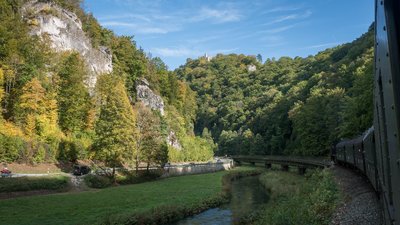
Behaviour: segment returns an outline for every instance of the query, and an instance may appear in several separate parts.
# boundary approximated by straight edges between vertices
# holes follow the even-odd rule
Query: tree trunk
[[[115,165],[113,165],[112,176],[112,183],[115,184],[116,184],[115,173],[116,169]]]
[[[137,156],[136,163],[136,174],[138,174],[139,164],[138,158]]]
[[[147,172],[149,172],[149,170],[150,162],[147,162]]]

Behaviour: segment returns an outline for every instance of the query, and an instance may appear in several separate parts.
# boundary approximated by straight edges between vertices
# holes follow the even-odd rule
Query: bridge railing
[[[257,163],[274,164],[278,164],[288,166],[293,166],[314,167],[318,167],[323,168],[331,166],[332,164],[331,160],[328,158],[312,158],[308,157],[286,156],[248,156],[239,155],[235,156],[232,156],[232,159],[236,162]]]

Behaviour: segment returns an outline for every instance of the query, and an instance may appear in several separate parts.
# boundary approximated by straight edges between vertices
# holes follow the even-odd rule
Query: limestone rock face
[[[168,145],[173,147],[178,150],[181,150],[182,148],[181,144],[180,144],[178,139],[175,134],[175,132],[171,131],[170,131],[168,136],[167,139],[167,143]]]
[[[109,73],[113,71],[112,62],[112,54],[106,47],[93,48],[90,39],[85,34],[82,28],[82,23],[76,14],[64,9],[53,3],[49,2],[38,2],[37,0],[33,0],[25,4],[22,9],[22,13],[30,25],[32,35],[47,36],[51,42],[50,45],[56,52],[69,51],[75,51],[79,53],[85,61],[88,67],[90,73],[86,83],[89,89],[94,89],[98,75],[105,73]]]
[[[157,95],[150,89],[148,81],[146,79],[142,78],[143,79],[139,80],[138,84],[136,87],[137,93],[137,97],[138,101],[142,101],[145,106],[149,107],[154,110],[158,110],[164,117],[164,103],[162,98],[158,95]]]

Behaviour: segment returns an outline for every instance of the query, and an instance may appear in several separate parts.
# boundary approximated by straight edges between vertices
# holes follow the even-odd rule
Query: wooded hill
[[[166,65],[158,58],[153,58],[145,54],[143,50],[137,47],[133,37],[117,36],[111,31],[101,27],[93,16],[84,12],[80,7],[81,0],[30,1],[4,0],[0,3],[0,99],[1,103],[0,128],[0,162],[26,162],[31,163],[54,162],[58,160],[73,161],[80,159],[91,159],[103,162],[110,166],[129,165],[134,166],[142,162],[153,164],[160,164],[170,161],[209,161],[212,157],[215,146],[211,139],[204,139],[194,135],[193,126],[197,108],[195,94],[185,82],[178,80],[174,73],[168,71]],[[87,88],[88,66],[81,54],[73,51],[58,51],[51,46],[48,36],[29,35],[32,29],[40,25],[33,9],[28,8],[26,14],[22,14],[21,9],[31,2],[38,3],[54,3],[65,11],[59,10],[52,4],[47,5],[39,13],[60,18],[60,14],[67,12],[75,13],[81,22],[83,31],[90,40],[93,48],[106,47],[112,54],[113,73],[99,75],[94,91]],[[137,100],[136,89],[138,79],[146,78],[152,91],[163,98],[165,115],[161,115],[159,111],[150,109]],[[181,148],[177,149],[168,144],[167,140],[172,131]]]
[[[219,54],[210,60],[206,58],[188,59],[187,63],[174,71],[170,71],[160,58],[148,56],[135,42],[133,37],[117,36],[111,31],[100,26],[93,16],[80,9],[81,0],[38,0],[37,2],[52,2],[76,15],[82,23],[82,29],[95,49],[105,46],[112,54],[113,73],[98,75],[95,89],[89,90],[86,81],[89,73],[87,63],[78,52],[57,52],[50,45],[46,36],[39,37],[30,35],[31,28],[38,25],[34,15],[21,15],[21,9],[29,0],[0,0],[0,87],[1,114],[0,119],[0,162],[23,162],[36,163],[88,159],[97,160],[111,166],[129,165],[136,166],[141,162],[152,164],[161,164],[167,161],[209,161],[216,150],[218,155],[251,154],[289,154],[318,156],[327,154],[332,144],[343,138],[350,138],[360,134],[372,125],[373,47],[373,34],[372,25],[368,32],[353,42],[323,51],[314,56],[260,60],[252,56]],[[137,86],[142,77],[147,80],[152,91],[164,100],[165,116],[147,107],[138,100]],[[181,148],[174,147],[167,141],[172,131]],[[41,13],[57,15],[51,8]]]
[[[372,99],[373,95],[373,25],[368,32],[351,43],[341,45],[321,52],[316,55],[303,58],[298,57],[294,58],[284,57],[277,59],[268,59],[263,63],[259,57],[232,54],[228,55],[218,55],[209,61],[205,57],[194,60],[189,59],[186,64],[176,70],[177,75],[184,81],[188,82],[190,86],[197,94],[198,110],[195,126],[196,133],[205,136],[211,135],[218,144],[218,154],[222,155],[249,154],[261,155],[268,154],[287,154],[319,156],[328,154],[331,145],[344,138],[349,138],[359,135],[372,125],[373,115]]]

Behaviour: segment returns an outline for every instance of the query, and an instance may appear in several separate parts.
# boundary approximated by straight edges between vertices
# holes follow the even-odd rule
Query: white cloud
[[[261,33],[266,33],[273,34],[280,33],[293,28],[297,25],[295,24],[291,24],[293,25],[289,25],[276,28],[270,29],[260,32]]]
[[[212,20],[216,23],[222,23],[239,21],[242,17],[238,10],[234,9],[212,9],[207,7],[203,7],[199,12],[198,15],[193,17],[192,20],[197,22],[200,21],[208,20]]]
[[[166,57],[186,57],[197,56],[205,53],[199,52],[201,51],[185,48],[153,48],[151,52],[153,52],[156,54]]]
[[[301,48],[299,49],[316,49],[320,48],[329,47],[335,46],[341,44],[338,42],[330,42],[332,43],[327,43],[319,44],[308,46]]]
[[[208,51],[208,53],[212,55],[219,54],[225,54],[234,52],[240,49],[238,48],[232,48],[230,49],[219,49]]]
[[[290,20],[294,20],[303,19],[310,17],[312,14],[313,13],[309,10],[308,10],[302,14],[292,14],[284,16],[282,16],[276,19],[262,25],[270,25],[286,21]]]
[[[187,43],[192,44],[197,44],[204,43],[219,39],[223,38],[223,36],[221,35],[210,35],[210,36],[199,38],[190,39],[186,40]]]
[[[278,12],[295,11],[299,10],[303,7],[297,6],[282,6],[278,7],[272,8],[263,12],[263,14],[266,14]]]
[[[141,20],[146,22],[150,22],[153,21],[149,18],[150,17],[146,15],[134,14],[124,14],[120,15],[109,15],[103,16],[98,18],[99,21],[118,20],[125,19],[134,19]]]
[[[120,27],[129,28],[133,30],[133,33],[148,34],[165,34],[171,32],[177,31],[180,29],[177,27],[169,26],[159,27],[144,24],[140,24],[127,22],[111,21],[106,21],[108,22],[104,22],[100,23],[104,26],[111,27]]]
[[[239,48],[225,49],[217,49],[209,51],[188,48],[186,47],[180,47],[176,48],[153,48],[151,52],[159,55],[165,57],[197,57],[205,54],[206,53],[211,54],[209,55],[214,55],[219,53],[224,54],[236,51]]]

